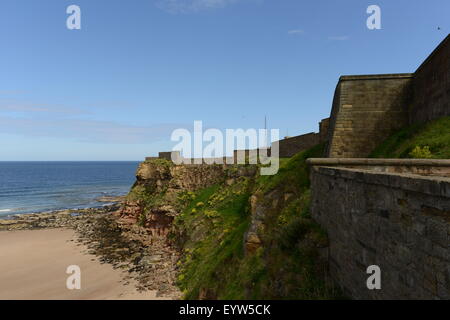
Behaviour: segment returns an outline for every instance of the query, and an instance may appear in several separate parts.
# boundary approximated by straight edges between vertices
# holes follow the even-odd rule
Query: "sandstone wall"
[[[344,290],[351,297],[357,299],[450,299],[450,178],[431,177],[408,174],[378,173],[367,170],[314,166],[311,171],[312,217],[327,230],[330,242],[328,257],[331,276]],[[381,290],[369,290],[365,284],[369,275],[365,272],[370,265],[378,265],[381,269]]]
[[[450,115],[450,36],[447,37],[418,69],[415,73],[413,87],[413,101],[410,112],[410,123],[422,123],[445,116]]]
[[[328,157],[361,158],[368,156],[376,147],[394,132],[408,124],[408,118],[407,107],[409,103],[412,78],[412,74],[397,74],[392,75],[350,76],[341,77],[336,89],[332,109],[330,124],[329,144],[327,150]]]
[[[321,122],[319,124],[319,128],[320,142],[323,142],[327,141],[328,137],[330,121],[330,118],[328,118],[321,120]]]
[[[319,133],[314,133],[314,132],[301,135],[293,137],[289,137],[282,140],[277,141],[272,143],[274,144],[278,143],[279,147],[279,158],[288,158],[293,156],[298,153],[308,149],[320,143],[325,142],[328,138],[328,133],[330,120],[331,119],[327,118],[322,120],[319,124]]]
[[[310,133],[294,137],[286,138],[280,141],[274,142],[274,144],[279,143],[279,158],[288,158],[293,156],[299,152],[303,151],[312,147],[320,143],[320,135],[317,133]]]
[[[159,159],[164,159],[170,161],[174,160],[177,161],[180,159],[181,159],[181,155],[179,151],[171,151],[169,152],[159,152]]]
[[[257,149],[248,150],[250,149],[237,150],[234,150],[232,158],[227,159],[232,162],[228,162],[226,163],[242,164],[247,163],[254,164],[259,163],[260,159],[266,159],[266,158],[271,156],[271,148],[261,148]]]
[[[327,152],[327,157],[358,158],[366,157],[382,142],[395,131],[409,124],[426,122],[431,120],[450,115],[450,34],[434,51],[418,69],[414,74],[395,74],[360,76],[345,76],[341,77],[336,88],[332,107]]]

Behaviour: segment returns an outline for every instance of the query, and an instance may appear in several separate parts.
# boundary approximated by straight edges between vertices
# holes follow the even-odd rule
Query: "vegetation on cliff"
[[[217,298],[220,291],[220,296],[225,298],[239,294],[233,287],[239,284],[234,283],[236,272],[243,257],[243,242],[244,234],[249,225],[248,204],[250,186],[251,182],[249,178],[242,178],[232,186],[218,185],[200,191],[185,209],[183,213],[176,218],[175,223],[178,233],[177,239],[183,249],[183,256],[180,262],[181,272],[178,278],[179,284],[188,298],[194,299],[199,298]]]
[[[176,166],[166,160],[154,160],[141,163],[137,173],[137,180],[126,200],[126,204],[119,215],[138,224],[153,236],[168,241],[180,251],[180,258],[177,263],[177,284],[187,299],[334,299],[343,297],[328,278],[326,257],[328,244],[327,235],[310,216],[310,192],[309,171],[305,159],[322,157],[325,145],[318,145],[287,159],[281,159],[279,172],[272,176],[259,176],[255,166],[223,165]],[[373,152],[372,157],[395,158],[450,158],[450,116],[426,124],[407,127],[392,135]]]
[[[164,159],[152,159],[154,160],[144,162],[139,166],[137,174],[137,180],[126,197],[126,201],[129,203],[138,203],[141,209],[137,218],[139,224],[144,225],[146,218],[146,214],[151,210],[165,204],[171,200],[166,197],[168,186],[160,182],[166,180],[170,177],[170,169],[174,166],[172,162]]]
[[[370,156],[376,158],[421,158],[444,159],[450,159],[450,117],[444,117],[437,120],[429,122],[425,124],[418,124],[407,127],[395,133],[374,150]]]
[[[187,299],[329,299],[336,298],[337,294],[327,279],[326,265],[321,257],[321,250],[327,246],[327,236],[309,216],[309,176],[305,159],[322,155],[324,146],[320,145],[284,161],[277,175],[271,176],[240,177],[234,181],[216,185],[182,197],[188,200],[182,213],[175,218],[175,232],[173,238],[183,250],[182,258],[179,262],[180,273],[177,280]]]

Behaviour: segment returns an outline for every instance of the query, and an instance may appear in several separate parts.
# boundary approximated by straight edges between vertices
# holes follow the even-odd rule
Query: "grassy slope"
[[[379,146],[369,157],[382,158],[407,158],[411,157],[410,152],[416,147],[429,147],[431,154],[431,158],[440,159],[450,159],[450,117],[445,117],[425,124],[409,126],[395,133]]]
[[[320,262],[319,249],[327,245],[327,236],[309,216],[309,175],[305,160],[310,157],[321,157],[324,147],[320,145],[298,154],[290,159],[282,159],[279,173],[274,176],[260,176],[255,179],[243,178],[232,186],[220,185],[202,190],[198,193],[185,195],[186,206],[182,214],[176,219],[177,237],[184,251],[180,266],[179,284],[188,299],[205,298],[234,299],[325,299],[340,298],[339,294],[326,281],[325,265]],[[400,158],[411,157],[410,152],[417,147],[429,147],[432,158],[450,158],[450,116],[424,125],[417,125],[402,129],[384,142],[372,153],[371,157]],[[245,234],[251,223],[249,200],[252,195],[257,195],[267,209],[265,213],[263,246],[252,254],[245,254],[243,245]],[[285,202],[273,210],[271,194],[278,199],[283,199],[285,195],[291,194],[293,200]]]
[[[275,199],[283,199],[284,195],[292,194],[289,201],[285,201],[281,207],[266,212],[264,247],[264,264],[266,277],[261,284],[260,298],[285,299],[331,299],[339,297],[337,293],[326,280],[326,267],[319,255],[319,250],[327,246],[328,240],[325,232],[311,218],[309,212],[310,199],[309,180],[309,171],[305,160],[312,157],[322,157],[324,150],[324,145],[318,145],[308,150],[299,153],[281,165],[278,175],[270,176],[262,176],[257,180],[258,190],[266,199],[268,194],[275,193]],[[272,207],[269,199],[266,207]]]
[[[199,191],[180,216],[175,221],[176,226],[180,233],[177,237],[183,239],[183,258],[180,262],[182,271],[179,277],[179,284],[186,294],[186,298],[195,299],[200,297],[202,288],[206,295],[210,289],[215,292],[233,291],[233,277],[235,273],[234,269],[238,267],[239,263],[243,256],[242,241],[249,224],[248,205],[250,179],[243,178],[237,183],[230,187],[224,186],[215,186]]]
[[[327,245],[326,234],[309,218],[309,184],[307,168],[305,161],[308,157],[316,157],[322,154],[323,146],[318,146],[285,161],[276,176],[261,176],[255,179],[243,178],[231,186],[223,185],[205,189],[196,194],[194,198],[175,222],[179,233],[177,238],[182,240],[184,251],[183,258],[180,262],[179,284],[188,299],[204,298],[235,299],[324,299],[336,297],[335,293],[326,283],[323,278],[325,269],[318,258],[318,248]],[[264,245],[252,254],[244,254],[244,236],[251,222],[249,203],[249,199],[252,194],[260,194],[263,202],[266,197],[264,195],[271,192],[282,194],[288,193],[296,195],[280,209],[266,211],[265,220]],[[272,207],[267,202],[267,208]]]

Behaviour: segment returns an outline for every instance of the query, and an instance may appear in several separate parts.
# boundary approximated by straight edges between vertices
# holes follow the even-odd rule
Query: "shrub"
[[[416,146],[409,154],[409,155],[411,158],[422,159],[428,159],[432,158],[432,154],[429,147],[427,146],[422,147],[418,146]]]

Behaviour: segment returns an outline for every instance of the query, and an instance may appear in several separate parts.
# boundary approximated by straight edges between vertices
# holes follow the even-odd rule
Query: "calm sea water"
[[[7,216],[12,214],[38,212],[54,210],[94,207],[106,204],[96,201],[101,196],[117,196],[126,194],[134,182],[136,170],[139,162],[0,162],[0,216]]]

